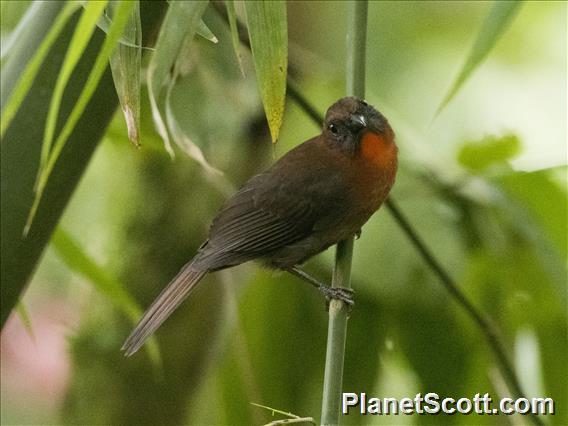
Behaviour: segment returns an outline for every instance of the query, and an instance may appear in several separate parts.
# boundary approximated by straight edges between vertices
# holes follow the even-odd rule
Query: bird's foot
[[[307,282],[318,289],[326,298],[326,309],[329,309],[330,300],[340,300],[346,304],[349,308],[351,310],[354,304],[353,293],[354,295],[354,290],[350,288],[338,287],[332,287],[321,282],[305,272],[298,266],[293,266],[287,271]]]
[[[318,288],[325,296],[327,301],[326,306],[329,307],[330,300],[339,300],[343,302],[350,307],[351,307],[355,304],[353,296],[354,294],[354,290],[350,288],[340,287],[332,287],[323,285]]]

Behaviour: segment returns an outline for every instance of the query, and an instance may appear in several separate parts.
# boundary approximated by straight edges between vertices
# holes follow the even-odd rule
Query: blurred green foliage
[[[487,137],[482,140],[471,143],[467,143],[463,145],[458,155],[458,160],[461,165],[473,173],[479,173],[484,171],[492,165],[503,165],[506,161],[515,157],[521,150],[520,142],[517,136],[513,135],[506,135],[499,138],[492,136]]]
[[[527,3],[488,59],[431,126],[427,126],[463,58],[464,49],[488,12],[488,4],[469,2],[371,2],[368,53],[368,100],[388,117],[398,136],[402,164],[393,194],[420,233],[476,305],[493,317],[520,366],[519,374],[529,396],[551,396],[557,403],[557,414],[548,419],[553,425],[568,423],[567,238],[566,102],[565,83],[566,43],[566,3]],[[320,295],[289,275],[264,271],[252,263],[211,275],[157,334],[163,361],[161,370],[143,352],[127,360],[118,351],[131,327],[130,320],[99,294],[89,292],[78,274],[69,274],[50,247],[24,299],[30,312],[55,297],[81,301],[77,326],[67,330],[71,374],[63,403],[34,421],[72,424],[259,424],[273,420],[267,411],[249,404],[253,402],[319,419],[327,317]],[[249,52],[242,50],[246,78],[240,73],[229,30],[210,7],[203,18],[220,43],[195,38],[187,70],[172,87],[171,108],[181,128],[224,176],[217,177],[180,152],[172,162],[153,127],[147,92],[141,93],[141,150],[131,148],[121,113],[117,113],[61,223],[93,259],[121,281],[142,306],[146,306],[203,242],[211,218],[232,190],[295,145],[320,131],[296,104],[288,101],[279,143],[272,148]],[[394,398],[432,391],[455,398],[488,392],[495,398],[504,396],[492,353],[468,316],[454,304],[389,215],[383,209],[369,221],[355,247],[353,279],[357,303],[349,322],[344,390]],[[289,2],[288,7],[290,72],[321,112],[343,94],[344,34],[344,4],[319,2]],[[506,424],[503,416],[449,416],[367,417],[354,414],[344,418],[344,424]],[[3,387],[2,424],[17,424],[34,409],[6,406],[5,392],[17,395],[17,390]],[[307,270],[329,281],[333,254],[329,251],[308,263]],[[519,345],[519,335],[535,335],[538,351]],[[529,380],[533,372],[540,372],[541,389]]]

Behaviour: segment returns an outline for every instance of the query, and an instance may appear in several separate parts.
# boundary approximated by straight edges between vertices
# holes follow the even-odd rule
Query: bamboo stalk
[[[323,391],[321,425],[335,425],[339,424],[346,337],[347,333],[347,323],[350,307],[340,300],[331,300],[329,307],[329,321]],[[368,2],[364,1],[352,1],[348,3],[347,50],[346,91],[348,95],[364,98],[365,92],[365,68],[367,17]],[[332,287],[351,288],[351,271],[354,237],[350,238],[337,244],[334,273],[333,274]]]

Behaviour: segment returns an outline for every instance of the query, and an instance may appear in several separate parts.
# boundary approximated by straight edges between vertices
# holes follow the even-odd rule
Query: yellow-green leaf
[[[253,1],[245,2],[245,7],[247,18],[248,28],[255,67],[261,95],[273,142],[277,141],[283,117],[285,103],[288,51],[286,2],[276,0],[274,1]]]
[[[3,137],[6,130],[9,126],[30,89],[41,66],[47,54],[72,14],[77,10],[80,5],[76,2],[68,2],[60,13],[34,55],[29,62],[14,88],[2,111],[0,119],[0,135]],[[38,8],[32,7],[29,13],[34,13]],[[22,20],[27,21],[27,17]]]
[[[137,0],[134,5],[128,22],[124,30],[123,37],[130,42],[130,46],[120,43],[110,58],[110,65],[115,86],[127,126],[129,139],[135,146],[139,147],[140,133],[140,86],[141,64],[141,47],[142,37],[139,3]],[[112,7],[116,4],[111,3]]]
[[[170,72],[183,45],[184,40],[188,37],[193,37],[208,3],[207,1],[171,1],[160,31],[154,53],[148,68],[148,89],[154,122],[158,132],[164,141],[166,149],[170,155],[174,156],[167,128],[159,106],[162,102],[166,94],[166,88],[171,78]]]
[[[45,164],[40,163],[35,197],[27,221],[24,231],[24,236],[28,233],[40,203],[43,192],[47,184],[50,175],[61,152],[97,87],[99,81],[103,75],[108,63],[109,58],[117,44],[120,37],[129,18],[134,3],[127,0],[119,3],[116,10],[115,18],[108,34],[105,39],[82,91],[70,114],[66,119],[65,123],[53,146],[52,150],[47,149]],[[70,46],[74,45],[73,41],[78,34],[81,33],[80,21],[75,32],[72,40]],[[62,67],[65,68],[67,57]],[[90,28],[90,20],[86,25]],[[41,149],[45,148],[46,140]]]
[[[480,29],[461,70],[448,92],[441,103],[437,110],[436,115],[451,101],[465,82],[488,55],[508,28],[515,16],[518,12],[523,2],[515,0],[513,1],[495,1],[492,6],[491,10],[482,24]]]
[[[106,7],[107,1],[89,1],[86,6],[77,25],[75,32],[67,50],[65,58],[57,80],[51,100],[46,123],[44,130],[44,137],[41,154],[40,169],[45,167],[51,148],[54,137],[58,117],[63,94],[71,75],[83,53],[96,27],[97,22],[100,16]]]

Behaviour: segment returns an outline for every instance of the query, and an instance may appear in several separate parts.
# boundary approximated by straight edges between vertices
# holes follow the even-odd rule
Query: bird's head
[[[396,157],[396,147],[394,143],[394,133],[387,120],[380,112],[363,100],[353,97],[345,97],[333,104],[327,111],[324,124],[323,132],[327,139],[342,149],[355,155],[359,155],[375,163],[381,163],[389,160],[393,153]]]

